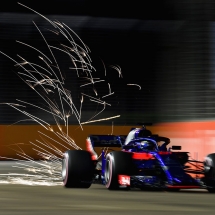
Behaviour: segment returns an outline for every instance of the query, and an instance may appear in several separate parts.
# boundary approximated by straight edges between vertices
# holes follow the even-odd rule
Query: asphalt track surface
[[[80,215],[87,214],[85,215],[107,214],[111,215],[115,214],[132,215],[145,214],[156,215],[169,214],[180,215],[184,214],[188,215],[193,214],[197,215],[208,214],[206,215],[215,214],[215,194],[211,194],[204,190],[182,190],[178,192],[152,191],[141,191],[136,189],[128,191],[109,191],[102,185],[93,184],[89,189],[67,189],[60,185],[51,186],[39,185],[11,184],[0,183],[0,215],[10,215],[14,214],[19,215],[38,215],[42,214],[47,215],[61,215],[65,214]],[[0,169],[1,173],[16,172],[12,168],[11,162],[0,162]]]

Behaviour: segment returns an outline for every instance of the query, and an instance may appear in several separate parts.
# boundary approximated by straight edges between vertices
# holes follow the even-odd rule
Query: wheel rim
[[[67,172],[68,170],[67,169],[68,155],[66,152],[64,155],[64,157],[62,161],[62,173],[61,171],[62,177],[64,183],[67,178],[69,176],[67,174],[69,173]]]
[[[109,158],[106,162],[105,175],[105,180],[106,184],[109,182],[110,178],[110,162]]]
[[[65,164],[66,162],[64,158],[62,161],[62,179],[65,180],[66,176],[66,165]]]

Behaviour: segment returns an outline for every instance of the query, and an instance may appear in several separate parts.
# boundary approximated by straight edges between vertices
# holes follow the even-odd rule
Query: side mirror
[[[181,146],[172,146],[171,149],[174,150],[181,150]]]

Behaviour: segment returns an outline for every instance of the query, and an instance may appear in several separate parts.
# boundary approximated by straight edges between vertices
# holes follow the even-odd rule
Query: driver
[[[156,150],[155,144],[152,143],[148,141],[141,141],[140,144],[141,149],[145,150],[149,150],[152,151]]]

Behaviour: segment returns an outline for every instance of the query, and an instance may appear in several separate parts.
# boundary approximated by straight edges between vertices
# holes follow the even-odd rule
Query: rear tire
[[[82,150],[69,150],[64,153],[64,157],[62,161],[62,175],[63,183],[66,188],[88,188],[91,186],[93,177],[94,169],[93,161],[91,159],[91,155],[88,151]]]
[[[120,186],[118,180],[118,175],[125,175],[130,176],[132,173],[132,167],[133,167],[131,154],[129,153],[124,152],[120,151],[115,151],[108,154],[107,154],[106,158],[105,173],[104,175],[106,187],[110,190],[115,190],[120,188]],[[125,187],[124,188],[124,189],[128,189],[131,187],[129,186]]]
[[[207,156],[205,159],[204,164],[205,177],[211,178],[215,178],[215,153],[213,153],[208,155]]]
[[[215,193],[215,188],[207,188],[208,192],[211,193]]]
[[[208,189],[207,187],[208,192],[213,193],[215,193],[215,153],[214,153],[207,155],[204,162],[205,179],[206,185],[207,183]]]

